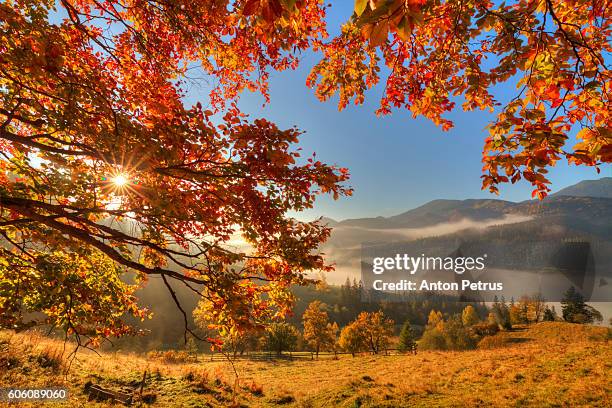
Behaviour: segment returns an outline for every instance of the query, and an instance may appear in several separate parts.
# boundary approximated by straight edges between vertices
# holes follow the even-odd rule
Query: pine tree
[[[401,352],[405,352],[414,350],[416,353],[416,344],[413,331],[409,321],[407,319],[402,328],[399,337],[398,350]]]
[[[510,330],[512,326],[509,308],[503,299],[501,303],[497,300],[497,297],[495,297],[493,306],[491,311],[497,323],[501,329]]]
[[[578,317],[580,315],[584,313],[585,305],[584,299],[581,294],[577,292],[574,286],[571,286],[565,293],[563,298],[561,302],[562,306],[562,313],[563,319],[570,322],[574,322]]]
[[[547,307],[546,308],[543,315],[543,321],[554,321],[557,319],[553,310]]]
[[[576,323],[592,323],[596,320],[600,321],[603,320],[600,312],[585,303],[584,297],[572,286],[565,293],[561,302],[562,306],[562,316],[565,321]]]

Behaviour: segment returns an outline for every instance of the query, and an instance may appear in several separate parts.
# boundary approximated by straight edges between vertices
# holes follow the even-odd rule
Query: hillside
[[[595,197],[612,198],[612,177],[605,177],[597,180],[585,180],[563,189],[552,195],[553,196],[570,196]]]
[[[497,219],[503,216],[516,204],[508,201],[488,199],[449,200],[439,199],[427,203],[421,206],[395,216],[344,220],[337,224],[339,226],[350,226],[366,228],[419,228],[444,223],[459,221],[466,218],[474,220],[478,220]]]
[[[510,214],[518,214],[527,216],[544,215],[553,211],[570,216],[576,210],[590,210],[601,211],[602,206],[607,209],[609,215],[611,211],[612,185],[612,177],[605,177],[597,180],[586,180],[565,188],[543,200],[529,200],[517,203],[498,199],[471,199],[459,200],[439,199],[431,201],[423,205],[394,216],[350,219],[339,221],[324,218],[324,222],[333,227],[351,227],[371,229],[389,229],[406,228],[415,229],[435,226],[440,224],[455,223],[468,219],[473,221],[502,220]]]
[[[563,323],[541,323],[530,327],[496,335],[501,348],[460,352],[444,352],[424,351],[411,355],[341,357],[337,360],[265,362],[240,361],[235,364],[239,377],[236,396],[231,392],[235,382],[232,367],[226,362],[212,362],[201,354],[198,363],[173,364],[129,354],[80,352],[66,377],[54,362],[65,364],[59,357],[52,357],[62,348],[62,343],[29,334],[11,335],[5,331],[0,338],[0,386],[68,386],[71,394],[70,401],[56,406],[97,406],[87,402],[86,384],[93,382],[110,389],[138,389],[145,369],[150,373],[143,392],[152,407],[223,407],[230,406],[257,407],[265,406],[318,407],[479,406],[540,406],[605,407],[611,391],[612,357],[609,329]]]

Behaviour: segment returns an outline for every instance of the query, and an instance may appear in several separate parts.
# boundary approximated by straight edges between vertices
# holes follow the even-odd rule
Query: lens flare
[[[129,179],[127,175],[123,174],[118,174],[111,179],[111,181],[114,185],[118,187],[122,187],[128,184],[129,183]]]

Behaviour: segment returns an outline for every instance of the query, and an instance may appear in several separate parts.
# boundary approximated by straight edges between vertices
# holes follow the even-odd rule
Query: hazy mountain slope
[[[596,197],[612,198],[612,177],[606,177],[596,180],[584,180],[572,186],[567,187],[552,195],[553,197],[564,196]]]
[[[330,226],[343,227],[354,227],[370,229],[418,228],[428,227],[444,223],[454,223],[466,219],[478,221],[501,219],[508,214],[539,215],[552,213],[563,214],[571,213],[572,216],[580,212],[598,211],[609,206],[609,202],[596,199],[612,199],[612,177],[606,177],[596,180],[586,180],[563,189],[543,201],[531,200],[518,203],[494,199],[477,199],[455,200],[439,199],[391,217],[373,217],[353,219],[348,219],[337,222],[330,220]]]
[[[443,223],[459,221],[463,219],[482,220],[500,218],[512,208],[516,204],[511,202],[501,200],[489,199],[445,200],[440,199],[432,201],[414,209],[405,212],[398,215],[386,218],[382,217],[354,219],[344,220],[337,224],[340,226],[349,226],[365,228],[378,228],[382,229],[395,228],[419,228]]]
[[[496,254],[495,259],[502,266],[511,268],[526,266],[523,264],[538,265],[538,256],[544,263],[554,253],[553,246],[566,241],[577,241],[598,242],[601,247],[598,252],[609,250],[612,239],[612,195],[606,196],[612,189],[612,178],[603,178],[595,181],[581,182],[543,200],[529,200],[517,203],[493,199],[435,200],[419,207],[391,217],[376,217],[340,221],[335,225],[330,239],[323,249],[329,259],[337,263],[337,271],[328,277],[330,282],[341,283],[348,276],[359,276],[362,244],[402,245],[406,248],[412,248],[415,253],[443,253],[457,248],[455,242],[463,242],[480,251],[485,250]],[[568,196],[560,193],[573,191],[601,196]],[[599,260],[598,269],[610,266],[607,259]],[[534,259],[524,257],[526,252],[533,253]]]

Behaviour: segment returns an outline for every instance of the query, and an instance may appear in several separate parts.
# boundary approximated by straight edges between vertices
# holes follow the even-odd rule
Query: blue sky
[[[324,197],[320,199],[314,209],[306,211],[299,217],[308,219],[322,215],[337,219],[396,214],[435,199],[496,198],[496,196],[480,189],[482,143],[487,133],[485,126],[495,115],[488,112],[464,112],[458,109],[449,116],[455,123],[455,129],[444,132],[424,118],[413,119],[409,111],[401,110],[385,117],[377,117],[374,112],[382,93],[381,87],[371,90],[363,106],[351,106],[339,113],[336,101],[320,102],[305,84],[308,73],[320,56],[309,53],[304,55],[299,70],[271,74],[271,104],[264,106],[262,96],[246,93],[241,98],[240,107],[253,118],[265,117],[275,122],[282,128],[296,126],[305,132],[300,141],[305,153],[315,152],[321,161],[348,167],[351,173],[350,185],[355,189],[354,195],[337,201]],[[612,166],[603,167],[599,176],[594,169],[559,164],[549,172],[555,191],[582,180],[612,175]],[[514,201],[530,199],[532,188],[528,183],[522,182],[516,185],[502,185],[499,198]],[[330,31],[336,30],[350,15],[352,2],[336,2],[328,14]],[[503,100],[516,91],[514,83],[497,88],[496,95]],[[190,98],[204,98],[205,95],[190,94]]]

